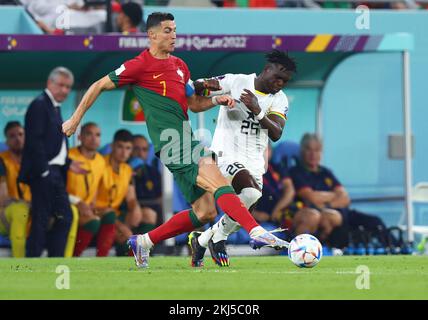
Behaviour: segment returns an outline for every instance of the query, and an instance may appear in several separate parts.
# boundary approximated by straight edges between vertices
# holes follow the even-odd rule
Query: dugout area
[[[332,159],[338,155],[337,150],[330,146],[335,146],[341,129],[336,120],[329,116],[332,112],[331,101],[335,99],[330,83],[337,80],[337,74],[353,59],[354,78],[358,78],[358,59],[373,59],[379,54],[385,62],[376,74],[381,75],[374,84],[373,90],[381,91],[383,87],[375,88],[390,75],[384,72],[394,68],[394,74],[400,76],[394,90],[399,91],[400,102],[395,101],[401,113],[395,112],[395,119],[382,118],[382,125],[400,129],[404,138],[402,162],[381,158],[374,164],[379,171],[383,171],[383,162],[387,162],[386,167],[398,171],[396,179],[385,184],[381,177],[388,175],[387,171],[378,175],[376,180],[360,181],[344,180],[346,187],[350,186],[351,197],[360,201],[396,201],[400,211],[404,200],[408,225],[413,226],[413,217],[410,195],[412,180],[411,173],[409,75],[409,52],[413,47],[413,37],[409,34],[389,34],[372,36],[326,35],[246,35],[245,45],[238,41],[228,43],[228,48],[220,48],[208,45],[224,41],[224,36],[198,36],[209,40],[205,47],[195,40],[198,35],[181,35],[182,39],[191,39],[191,44],[177,49],[176,55],[188,63],[193,79],[230,73],[247,73],[260,72],[264,63],[264,52],[276,47],[288,51],[298,62],[298,73],[290,83],[286,92],[290,98],[291,111],[287,134],[282,138],[297,141],[305,131],[316,131],[324,136],[326,159]],[[144,47],[126,48],[120,45],[122,36],[84,36],[0,35],[0,63],[2,67],[0,82],[2,96],[24,93],[31,96],[43,89],[49,71],[58,65],[62,65],[72,70],[75,76],[74,92],[65,106],[65,117],[72,112],[84,91],[90,84],[118,67],[124,61],[136,56]],[[140,126],[119,120],[117,113],[123,97],[123,91],[108,96],[96,104],[88,115],[87,121],[94,120],[104,124],[103,133],[103,142],[108,142],[117,128],[124,127],[140,133],[147,134],[144,124]],[[205,128],[211,131],[215,128],[216,109],[203,114],[190,116],[194,129]],[[4,111],[0,116],[2,120],[23,120],[24,105],[14,107],[7,99],[0,101],[0,107],[8,109],[8,116]],[[165,178],[170,185],[164,191],[165,219],[172,213],[172,184],[170,178]],[[363,127],[366,135],[370,137],[370,130],[379,130],[378,123],[367,122]],[[348,90],[360,90],[350,80]],[[342,121],[341,126],[352,125],[348,120]],[[354,109],[353,101],[347,101],[348,107]],[[410,240],[413,236],[411,226],[408,230]],[[375,101],[380,107],[385,108],[381,101]],[[347,132],[351,138],[355,132]],[[337,91],[339,98],[343,89]],[[389,120],[394,125],[387,125]]]

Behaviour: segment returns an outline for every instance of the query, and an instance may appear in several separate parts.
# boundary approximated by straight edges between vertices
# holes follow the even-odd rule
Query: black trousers
[[[328,240],[330,244],[334,247],[342,248],[347,246],[349,241],[349,233],[351,232],[358,231],[361,225],[367,233],[368,232],[372,235],[376,235],[379,239],[383,245],[387,245],[389,237],[388,233],[387,228],[382,220],[378,217],[374,215],[364,213],[353,209],[347,208],[337,209],[341,214],[343,219],[343,224],[339,227],[334,229]]]
[[[39,257],[46,246],[49,257],[63,257],[65,249],[68,234],[72,220],[72,214],[63,176],[61,170],[61,166],[50,166],[49,170],[49,174],[46,178],[40,177],[30,182],[30,187],[32,195],[31,212],[32,223],[29,237],[26,243],[26,253],[27,257]]]
[[[379,225],[382,229],[386,229],[386,228],[382,220],[378,217],[374,215],[368,214],[353,209],[347,208],[342,209],[336,209],[341,213],[343,220],[343,225],[350,227],[352,229],[358,229],[359,226],[364,226],[365,230],[373,232],[377,230]]]

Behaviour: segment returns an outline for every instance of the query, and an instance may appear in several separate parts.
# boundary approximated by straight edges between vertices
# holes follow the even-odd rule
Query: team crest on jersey
[[[184,79],[184,75],[183,71],[179,68],[177,70],[177,74],[183,79]]]
[[[332,179],[327,177],[326,179],[325,177],[325,182],[328,187],[332,187],[333,185],[333,183]]]

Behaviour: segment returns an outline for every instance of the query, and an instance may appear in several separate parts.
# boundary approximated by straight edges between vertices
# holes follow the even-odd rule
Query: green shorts
[[[191,127],[180,105],[175,101],[165,97],[161,97],[157,94],[148,90],[140,90],[141,99],[147,126],[150,137],[154,146],[155,152],[162,162],[172,173],[176,182],[183,194],[185,199],[191,204],[201,197],[207,191],[197,186],[196,181],[198,174],[198,163],[200,158],[206,155],[203,145],[198,141],[194,139]]]
[[[199,141],[196,140],[191,142],[190,147],[181,148],[180,157],[178,160],[168,164],[164,163],[173,175],[174,179],[179,187],[186,201],[191,204],[201,197],[206,191],[198,186],[196,181],[197,179],[199,167],[198,165],[199,161],[202,157],[211,157],[214,155],[209,150],[205,149]],[[192,161],[188,163],[188,156],[189,152],[192,156]],[[166,147],[162,150],[169,150],[169,147]],[[160,157],[162,161],[162,151]]]

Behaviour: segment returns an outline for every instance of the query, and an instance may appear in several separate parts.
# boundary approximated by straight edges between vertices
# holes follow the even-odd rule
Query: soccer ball
[[[312,235],[308,234],[300,234],[293,239],[290,243],[288,250],[288,255],[291,261],[297,266],[303,268],[312,268],[318,264],[322,257],[322,246],[318,239]]]

